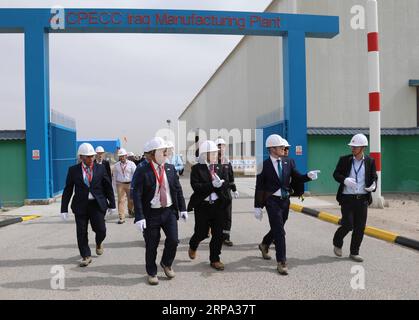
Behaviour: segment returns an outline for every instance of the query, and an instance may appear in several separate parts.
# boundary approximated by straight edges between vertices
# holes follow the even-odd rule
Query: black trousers
[[[262,241],[262,244],[264,244],[268,246],[269,249],[269,247],[274,241],[274,236],[271,228],[269,231],[264,237]],[[289,213],[290,201],[289,199],[287,200],[282,200],[288,202],[288,205],[286,209],[284,207],[283,213],[282,211],[283,219],[283,224],[285,227],[285,224],[288,219]]]
[[[161,259],[161,263],[166,266],[171,267],[175,258],[179,241],[178,238],[178,229],[176,213],[175,209],[168,207],[170,208],[152,209],[150,215],[146,217],[146,228],[143,234],[145,242],[146,252],[145,256],[146,264],[146,271],[148,275],[153,276],[157,275],[157,266],[156,264],[157,250],[160,240],[162,229],[165,234],[166,238],[164,246],[163,254]]]
[[[266,204],[266,208],[268,215],[270,227],[270,230],[263,240],[262,243],[269,245],[274,241],[276,253],[276,262],[286,262],[286,242],[285,237],[286,233],[284,227],[285,222],[288,218],[289,206],[289,199],[281,199],[280,197],[272,196],[267,199]]]
[[[224,214],[223,233],[223,240],[230,240],[230,235],[232,223],[232,200],[228,200],[228,201],[224,210]]]
[[[343,240],[346,235],[352,230],[352,236],[350,248],[350,254],[354,255],[358,255],[359,251],[364,235],[364,231],[366,226],[368,206],[368,201],[367,196],[362,196],[358,200],[356,196],[342,195],[341,210],[342,215],[341,226],[336,232],[333,239],[333,245],[341,249],[343,245]]]
[[[106,236],[105,212],[102,211],[95,200],[88,200],[87,212],[79,212],[75,213],[76,226],[78,247],[82,258],[89,257],[91,256],[91,251],[88,242],[88,225],[90,220],[91,226],[96,235],[95,237],[96,245],[100,245],[102,243]]]
[[[220,261],[220,257],[223,239],[223,225],[225,218],[225,212],[221,200],[217,200],[212,204],[204,200],[194,211],[195,222],[194,233],[190,240],[189,245],[192,250],[197,250],[198,247],[201,241],[208,237],[208,231],[211,227],[211,240],[209,245],[210,249],[210,263]]]

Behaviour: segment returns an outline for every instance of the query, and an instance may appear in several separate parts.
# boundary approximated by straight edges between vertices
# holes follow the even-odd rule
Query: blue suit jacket
[[[107,208],[115,208],[115,199],[111,181],[106,171],[105,166],[94,163],[93,170],[93,176],[89,189],[84,182],[81,163],[69,168],[68,171],[66,182],[62,197],[61,212],[68,212],[68,205],[73,194],[73,188],[75,193],[71,204],[72,211],[76,214],[81,214],[85,213],[88,205],[88,194],[91,192],[98,204],[100,208],[103,212],[106,212]]]
[[[150,164],[148,162],[138,166],[134,174],[135,178],[134,183],[132,183],[132,190],[135,214],[135,218],[134,223],[140,220],[145,219],[151,214],[151,202],[154,197],[156,188],[156,178]],[[172,198],[173,206],[177,213],[177,218],[179,217],[178,212],[186,211],[186,205],[179,179],[174,166],[169,164],[165,164],[165,170],[169,185],[171,198]]]
[[[280,180],[276,172],[270,157],[263,162],[263,168],[260,174],[257,175],[254,206],[258,208],[263,208],[266,204],[266,200],[276,192],[280,188],[285,190],[289,193],[292,194],[291,185],[291,181],[301,183],[307,182],[312,180],[305,174],[303,175],[298,172],[294,160],[286,157],[282,158],[282,179]]]

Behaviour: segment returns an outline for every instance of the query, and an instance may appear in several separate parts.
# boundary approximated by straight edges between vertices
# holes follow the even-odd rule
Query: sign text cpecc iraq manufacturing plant
[[[307,145],[306,122],[306,38],[334,38],[339,32],[339,18],[335,16],[290,14],[284,13],[268,13],[178,10],[101,9],[87,9],[67,8],[63,9],[0,9],[0,33],[24,33],[25,61],[26,149],[27,196],[29,200],[50,199],[53,195],[50,166],[51,162],[51,148],[48,142],[48,126],[50,114],[49,95],[49,76],[48,37],[49,33],[160,33],[195,34],[220,34],[283,37],[283,57],[282,61],[284,76],[283,86],[285,106],[285,117],[288,121],[289,141],[295,145],[300,145],[305,149]],[[302,157],[296,160],[300,168],[304,169],[307,165],[307,158]],[[278,81],[277,88],[282,85]]]
[[[337,185],[332,176],[339,156],[351,153],[347,145],[354,134],[359,133],[370,134],[369,123],[369,60],[371,55],[369,28],[367,17],[368,1],[332,1],[276,0],[266,8],[265,13],[289,12],[301,16],[326,13],[339,18],[339,35],[327,40],[306,38],[304,43],[306,56],[295,57],[298,67],[307,71],[303,74],[290,69],[286,62],[289,57],[289,39],[278,37],[257,37],[246,34],[188,105],[179,117],[180,124],[185,132],[196,132],[196,141],[201,131],[211,138],[210,129],[223,129],[225,133],[224,140],[228,141],[229,158],[237,161],[263,159],[263,141],[270,133],[277,133],[287,138],[291,144],[290,156],[296,159],[299,170],[304,173],[307,167],[320,169],[324,178],[306,186],[313,194],[335,194]],[[378,18],[381,84],[381,142],[382,190],[386,192],[419,192],[419,42],[411,39],[417,39],[419,0],[387,0],[378,2]],[[189,145],[182,152],[193,152]],[[239,131],[241,140],[233,141]],[[307,109],[298,107],[302,104],[307,105]],[[247,137],[246,130],[252,132]]]

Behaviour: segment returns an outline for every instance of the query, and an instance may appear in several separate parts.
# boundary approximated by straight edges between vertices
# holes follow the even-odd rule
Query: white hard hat
[[[131,156],[135,156],[136,155],[132,152],[128,152],[127,155],[128,156],[133,157]]]
[[[92,156],[97,154],[96,153],[93,147],[90,143],[83,143],[79,146],[78,151],[78,155],[88,156]]]
[[[214,142],[210,140],[205,140],[207,141],[202,142],[199,148],[199,154],[210,152],[216,152],[219,150],[217,146]]]
[[[349,144],[348,145],[352,147],[367,147],[368,145],[368,141],[367,137],[363,134],[357,134],[353,136]]]
[[[98,146],[98,148],[97,146],[95,150],[96,152],[97,153],[104,153],[105,151],[103,147],[102,146]]]
[[[269,136],[266,141],[266,148],[274,147],[285,146],[284,138],[283,140],[282,137],[276,134],[273,134]]]
[[[169,148],[174,148],[175,147],[173,142],[171,141],[166,141],[166,147]]]
[[[282,138],[284,139],[282,139],[285,147],[291,147],[291,146],[286,139]]]
[[[226,145],[226,143],[224,139],[220,138],[219,138],[215,140],[215,144],[218,146],[219,145]]]
[[[155,137],[149,141],[149,150],[151,151],[161,149],[166,149],[167,147],[167,145],[163,138],[159,137]]]
[[[127,155],[127,153],[125,149],[124,148],[120,148],[118,151],[118,157],[125,156]]]
[[[150,152],[151,151],[150,148],[150,141],[148,141],[144,144],[143,148],[143,152],[146,153]]]

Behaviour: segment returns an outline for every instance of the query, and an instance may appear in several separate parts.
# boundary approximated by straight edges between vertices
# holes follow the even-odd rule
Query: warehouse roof
[[[369,128],[337,128],[323,127],[315,128],[311,127],[313,128],[308,128],[307,133],[309,135],[354,135],[358,133],[362,133],[368,135],[369,135]],[[381,128],[381,135],[388,136],[408,136],[419,135],[419,128]]]
[[[24,130],[0,130],[0,141],[9,140],[25,140],[26,138],[26,131]]]

